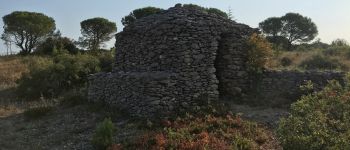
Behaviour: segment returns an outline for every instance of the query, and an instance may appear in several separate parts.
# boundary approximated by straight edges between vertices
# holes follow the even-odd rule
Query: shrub
[[[272,55],[272,49],[271,45],[266,39],[259,35],[255,33],[248,39],[247,43],[248,49],[248,62],[247,60],[248,69],[254,72],[260,72],[269,65],[270,60]]]
[[[96,149],[99,149],[104,150],[113,144],[113,135],[115,131],[115,128],[110,118],[106,118],[102,123],[98,124],[97,128],[94,134],[92,141],[92,143]]]
[[[37,107],[29,109],[25,111],[24,112],[24,116],[29,119],[37,119],[46,115],[53,110],[53,107],[49,106],[40,106],[42,107]]]
[[[50,37],[46,39],[43,43],[41,43],[35,51],[35,53],[39,54],[43,54],[50,55],[57,53],[60,51],[66,51],[72,54],[77,54],[79,51],[79,49],[77,48],[72,40],[66,37],[63,37],[59,36],[57,37]]]
[[[280,62],[283,67],[290,66],[292,64],[292,60],[291,59],[287,57],[283,57]]]
[[[348,42],[344,39],[335,39],[337,40],[332,41],[331,45],[334,46],[350,46]]]
[[[326,56],[336,56],[341,54],[341,51],[338,51],[340,50],[333,47],[329,47],[331,48],[325,49],[321,52]]]
[[[111,72],[112,71],[112,67],[114,60],[114,54],[115,54],[113,49],[111,50],[106,50],[100,49],[102,50],[93,50],[86,52],[90,55],[91,55],[95,56],[98,60],[99,58],[101,71],[107,72]]]
[[[215,117],[211,115],[208,115],[204,117],[194,117],[189,115],[185,118],[178,118],[174,121],[170,121],[166,120],[162,122],[164,129],[160,131],[147,132],[134,143],[130,144],[130,149],[136,149],[140,148],[145,149],[223,149],[252,150],[259,149],[259,147],[264,147],[268,142],[272,142],[270,133],[265,130],[254,123],[242,120],[239,116],[228,115],[224,117]],[[272,146],[273,148],[277,147]]]
[[[331,149],[350,149],[350,117],[350,88],[349,84],[343,87],[336,81],[330,81],[329,85],[319,92],[309,94],[304,96],[298,101],[291,106],[291,113],[289,117],[281,120],[277,132],[284,149],[299,150],[308,150]]]
[[[303,61],[303,62],[298,66],[309,70],[335,70],[339,69],[346,70],[349,69],[343,64],[336,59],[330,59],[330,58],[319,55],[315,55],[309,59]]]
[[[53,59],[44,59],[41,61],[37,61],[30,67],[30,71],[26,74],[18,81],[19,85],[17,91],[19,96],[27,98],[37,98],[41,96],[48,97],[55,97],[59,94],[70,89],[82,87],[86,84],[88,75],[100,71],[99,63],[98,59],[90,55],[79,55],[59,54],[61,55],[54,56]]]

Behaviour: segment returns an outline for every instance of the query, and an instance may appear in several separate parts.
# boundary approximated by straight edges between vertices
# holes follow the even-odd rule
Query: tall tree
[[[107,41],[108,41],[114,36],[112,36],[117,30],[116,24],[115,22],[111,22],[108,20],[104,18],[96,17],[98,18],[93,18],[85,20],[81,22],[81,29],[82,37],[79,38],[81,46],[86,47],[91,50],[98,50],[100,47],[100,45]]]
[[[317,36],[318,32],[316,24],[309,18],[301,15],[297,13],[287,13],[287,14],[281,17],[277,17],[269,18],[259,24],[260,29],[262,30],[265,35],[271,37],[268,39],[281,39],[281,37],[287,40],[288,44],[288,49],[290,49],[291,48],[293,44],[301,43],[305,43],[311,41]]]
[[[122,19],[121,21],[124,26],[127,26],[131,24],[136,21],[136,20],[144,17],[147,16],[158,13],[164,9],[153,7],[143,7],[145,8],[141,8],[133,10],[131,13],[123,18]]]
[[[316,24],[309,18],[301,15],[297,13],[287,13],[286,15],[281,17],[282,23],[283,23],[282,32],[282,36],[286,37],[288,39],[290,46],[295,42],[300,43],[308,42],[312,40],[317,36],[318,32]]]
[[[276,37],[280,34],[282,27],[282,22],[281,18],[277,17],[273,17],[269,18],[260,23],[259,22],[259,27],[263,32],[265,35],[270,36]]]
[[[30,12],[22,11],[16,11],[3,17],[4,25],[4,31],[3,36],[8,37],[7,40],[14,42],[16,46],[20,47],[22,54],[27,54],[31,53],[34,48],[43,40],[55,30],[55,23],[54,19],[45,15],[41,13]]]

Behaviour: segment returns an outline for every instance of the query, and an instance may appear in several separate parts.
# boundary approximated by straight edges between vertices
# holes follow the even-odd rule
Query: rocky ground
[[[5,150],[30,149],[36,150],[41,149],[51,149],[55,150],[70,149],[93,149],[93,148],[90,142],[97,123],[102,121],[107,115],[103,112],[91,110],[91,106],[85,105],[76,106],[68,108],[60,106],[55,108],[52,112],[41,118],[37,119],[27,119],[20,111],[1,116],[0,121],[0,147]],[[236,113],[242,113],[242,117],[252,120],[274,127],[275,127],[278,118],[287,114],[286,110],[274,109],[252,108],[247,106],[239,105],[234,105],[232,110]],[[116,143],[123,142],[119,140],[129,140],[138,135],[143,131],[138,128],[136,124],[126,118],[120,116],[112,118],[118,130],[116,137]]]

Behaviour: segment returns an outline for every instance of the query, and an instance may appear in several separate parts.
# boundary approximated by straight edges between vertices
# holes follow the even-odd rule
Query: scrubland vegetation
[[[271,62],[271,69],[292,70],[307,70],[340,71],[348,71],[350,66],[350,47],[345,41],[340,45],[334,44],[340,40],[335,40],[332,44],[328,44],[317,42],[310,44],[305,44],[296,46],[292,51],[282,50],[278,49],[274,51],[274,55]]]
[[[96,39],[92,34],[84,33],[79,44],[66,37],[62,37],[59,33],[49,36],[33,49],[23,47],[22,52],[18,55],[0,57],[0,106],[0,117],[7,117],[22,112],[25,119],[32,123],[51,115],[52,118],[62,118],[66,117],[70,119],[85,116],[81,122],[85,121],[91,124],[86,128],[88,137],[83,137],[90,142],[85,144],[91,144],[97,149],[219,149],[249,150],[262,149],[306,149],[310,150],[327,149],[350,149],[349,143],[350,139],[350,106],[349,83],[342,85],[332,80],[325,89],[305,95],[298,101],[291,106],[291,112],[290,116],[281,120],[278,129],[275,130],[267,127],[263,124],[241,118],[239,114],[233,114],[227,111],[223,114],[211,113],[204,115],[186,115],[162,120],[157,122],[148,120],[136,121],[127,119],[127,123],[119,120],[120,112],[111,113],[104,108],[107,112],[101,113],[101,108],[96,104],[89,104],[86,99],[86,91],[88,75],[102,71],[111,72],[115,50],[100,50],[101,44],[108,39],[107,34],[115,32],[116,28],[112,27],[104,35],[103,39]],[[292,70],[350,71],[350,47],[345,40],[336,40],[330,44],[323,43],[318,41],[309,44],[305,43],[294,44],[292,40],[283,45],[280,41],[276,42],[277,36],[280,38],[284,36],[270,33],[276,38],[254,34],[248,42],[250,56],[248,64],[253,72],[261,72],[261,69]],[[159,8],[148,7],[135,10],[123,19],[124,26],[131,24],[137,19],[161,11]],[[128,134],[126,129],[143,130],[137,133],[137,137],[127,140],[121,139],[122,133]],[[69,113],[71,109],[76,107],[89,113],[83,115],[74,113],[74,117],[61,116],[57,113]],[[111,26],[116,25],[100,18],[84,21],[84,27],[97,22]],[[226,13],[216,9],[202,8],[207,12],[229,17]],[[84,132],[77,129],[70,134],[79,134]],[[96,114],[98,119],[94,118],[92,122],[86,121]],[[117,114],[117,119],[103,119]],[[48,31],[54,29],[49,18],[50,24]],[[9,103],[21,102],[21,104],[9,105]],[[124,124],[124,129],[119,129],[120,124]],[[89,50],[83,50],[78,46],[83,46]],[[308,85],[308,90],[312,91],[312,85]],[[20,131],[31,127],[20,127]],[[10,30],[4,30],[9,34],[14,31]],[[185,7],[198,7],[200,6],[188,5]],[[288,14],[295,17],[300,15]],[[287,16],[282,19],[289,20]],[[10,15],[6,18],[12,19]],[[40,35],[45,34],[39,31]],[[6,140],[12,139],[0,138]]]

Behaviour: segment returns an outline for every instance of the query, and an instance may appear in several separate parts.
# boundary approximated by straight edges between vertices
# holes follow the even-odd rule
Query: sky
[[[269,17],[277,16],[278,17],[290,12],[295,12],[311,18],[315,22],[318,27],[319,33],[318,38],[323,42],[329,43],[333,40],[339,38],[350,41],[350,0],[0,0],[0,15],[1,17],[15,11],[23,11],[40,12],[55,19],[56,23],[56,28],[60,30],[62,35],[77,40],[80,35],[80,22],[86,19],[97,17],[102,17],[117,23],[118,32],[122,31],[123,27],[120,21],[124,16],[129,14],[132,10],[148,6],[160,7],[166,9],[173,6],[178,3],[186,4],[189,3],[200,5],[206,7],[210,7],[219,8],[227,13],[230,8],[236,21],[242,23],[246,24],[252,27],[258,27],[258,23]],[[0,43],[0,54],[6,53],[6,48],[1,40]],[[106,48],[113,47],[114,39],[107,43]],[[0,25],[0,34],[3,33],[3,22],[1,18]]]

